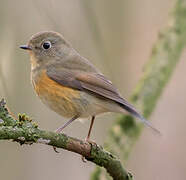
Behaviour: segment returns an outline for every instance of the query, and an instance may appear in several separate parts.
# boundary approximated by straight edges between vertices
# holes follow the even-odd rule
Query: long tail
[[[147,126],[151,128],[152,130],[160,135],[161,135],[161,132],[157,129],[154,127],[153,126],[150,122],[151,121],[146,120],[132,105],[127,102],[125,103],[120,104],[121,108],[122,107],[132,115],[137,118]]]

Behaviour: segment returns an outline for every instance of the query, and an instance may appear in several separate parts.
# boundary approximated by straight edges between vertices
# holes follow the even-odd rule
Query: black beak
[[[19,47],[25,50],[32,50],[32,48],[27,45],[22,45]]]

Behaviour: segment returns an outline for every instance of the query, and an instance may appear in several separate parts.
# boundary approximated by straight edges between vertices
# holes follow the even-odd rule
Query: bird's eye
[[[48,49],[51,48],[51,42],[49,41],[45,41],[47,42],[44,42],[42,46],[44,49]]]

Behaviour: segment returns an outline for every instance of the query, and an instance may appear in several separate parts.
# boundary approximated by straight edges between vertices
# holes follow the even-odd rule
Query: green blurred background
[[[27,43],[31,35],[43,30],[53,30],[62,33],[81,54],[86,57],[102,71],[105,75],[111,79],[124,97],[129,98],[132,91],[143,72],[143,67],[149,56],[153,45],[157,39],[159,30],[168,24],[168,15],[174,4],[175,0],[119,0],[115,1],[111,0],[96,0],[92,1],[82,0],[32,0],[28,1],[22,0],[17,1],[5,0],[0,0],[0,93],[0,97],[5,97],[12,112],[17,113],[27,113],[37,122],[42,129],[54,130],[65,122],[65,120],[44,106],[36,96],[33,91],[30,81],[30,66],[28,54],[19,49],[19,45]],[[184,61],[186,57],[186,53],[183,53],[182,59],[178,65],[172,78],[165,90],[150,120],[162,133],[162,137],[156,136],[146,127],[142,135],[131,153],[129,160],[125,164],[128,170],[132,172],[136,179],[141,180],[163,180],[167,179],[171,180],[176,179],[182,180],[186,179],[186,158],[185,154],[186,150],[185,136],[186,116],[185,108],[186,104],[185,99],[186,85],[184,81],[186,62]],[[52,148],[44,145],[20,146],[18,144],[5,141],[0,141],[0,179],[11,180],[30,180],[37,179],[41,180],[62,179],[74,179],[87,180],[96,165],[89,163],[82,163],[81,157],[73,153],[61,150],[59,154],[55,153]],[[92,134],[92,139],[102,145],[107,135],[107,132],[112,123],[117,116],[116,114],[107,114],[97,118]],[[83,139],[87,134],[88,128],[90,121],[87,121],[83,124],[78,121],[73,123],[70,127],[66,128],[64,132],[69,135]]]

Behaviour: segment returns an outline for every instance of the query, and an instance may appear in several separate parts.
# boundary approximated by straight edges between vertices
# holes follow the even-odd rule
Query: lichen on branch
[[[77,153],[83,156],[88,160],[96,164],[101,167],[104,167],[106,170],[114,180],[133,180],[132,175],[124,169],[119,159],[103,149],[102,147],[95,144],[93,144],[71,137],[64,134],[60,134],[53,132],[41,130],[36,123],[32,121],[29,117],[24,114],[19,114],[18,119],[14,119],[9,112],[5,105],[6,105],[5,101],[1,99],[0,104],[0,140],[12,140],[16,142],[20,143],[20,145],[27,144],[39,143],[47,145],[54,146],[58,148],[62,148],[69,151]]]

